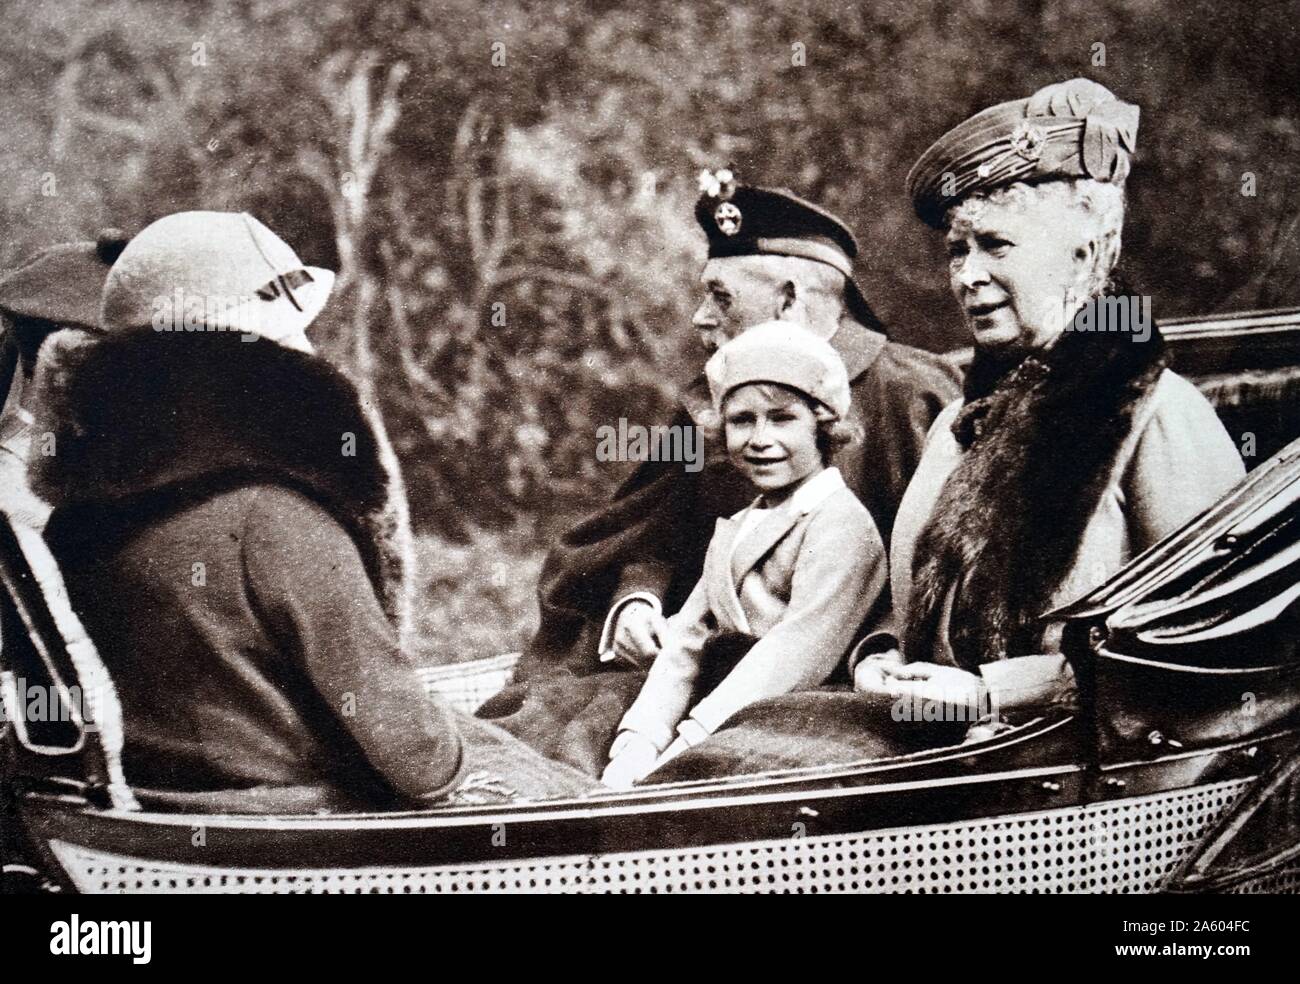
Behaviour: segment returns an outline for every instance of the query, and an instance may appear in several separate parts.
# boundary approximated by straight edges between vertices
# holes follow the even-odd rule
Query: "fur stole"
[[[1115,462],[1133,426],[1138,409],[1166,365],[1163,339],[1154,327],[1150,339],[1138,344],[1129,333],[1101,334],[1067,331],[1047,350],[1029,356],[1010,369],[977,359],[968,377],[966,401],[951,428],[964,453],[945,484],[915,546],[912,591],[905,636],[905,652],[915,655],[939,652],[939,633],[945,632],[958,665],[971,671],[984,662],[1039,651],[1042,628],[1039,619],[1072,571],[1083,534],[1110,481]]]
[[[33,489],[59,512],[78,516],[81,535],[97,536],[98,518],[132,524],[159,510],[175,509],[224,489],[262,482],[282,485],[306,495],[328,511],[353,538],[386,612],[400,633],[408,621],[410,530],[403,520],[400,477],[386,466],[382,433],[373,427],[353,385],[325,360],[262,340],[246,341],[234,332],[161,333],[143,329],[107,337],[71,331],[57,333],[42,349],[36,380],[37,433],[54,435],[53,455],[34,447],[28,470]]]

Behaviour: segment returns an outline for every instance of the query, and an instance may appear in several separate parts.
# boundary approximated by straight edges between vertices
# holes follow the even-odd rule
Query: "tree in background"
[[[789,186],[843,213],[860,232],[862,282],[896,338],[941,349],[961,343],[937,237],[915,220],[901,190],[907,168],[932,139],[974,110],[1077,74],[1092,77],[1143,108],[1125,251],[1129,275],[1165,315],[1300,301],[1296,182],[1300,85],[1295,3],[1232,9],[1208,2],[1105,0],[1087,7],[1053,0],[941,3],[668,2],[652,6],[595,2],[212,0],[181,5],[150,0],[82,0],[36,5],[8,0],[0,59],[9,139],[0,151],[6,265],[39,246],[114,225],[134,231],[160,215],[183,208],[249,209],[286,237],[308,261],[339,270],[338,293],[315,331],[322,350],[346,368],[386,421],[405,469],[416,521],[448,537],[581,506],[606,494],[620,475],[595,460],[595,427],[625,418],[647,423],[662,419],[700,357],[688,323],[704,243],[690,219],[698,169],[730,163],[745,180]]]

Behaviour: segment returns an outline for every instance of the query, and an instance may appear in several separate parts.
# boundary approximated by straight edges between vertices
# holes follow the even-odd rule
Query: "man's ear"
[[[779,287],[776,298],[776,308],[775,315],[777,320],[783,319],[795,306],[799,300],[797,285],[792,280],[786,279]]]

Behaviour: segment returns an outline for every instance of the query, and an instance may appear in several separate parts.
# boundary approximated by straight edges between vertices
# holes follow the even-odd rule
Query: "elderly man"
[[[704,550],[716,521],[748,505],[752,493],[718,446],[709,446],[702,470],[688,470],[679,462],[647,462],[618,490],[611,504],[571,530],[548,557],[540,580],[541,626],[518,666],[515,683],[480,710],[551,756],[598,774],[615,725],[638,689],[642,673],[618,671],[648,666],[658,648],[664,615],[677,609],[701,573]],[[799,321],[832,344],[848,368],[853,399],[849,420],[860,425],[865,438],[841,452],[835,462],[887,539],[900,498],[915,468],[928,428],[942,408],[959,394],[958,369],[942,357],[887,340],[852,276],[857,243],[849,228],[833,214],[788,192],[737,184],[728,172],[705,174],[695,214],[708,242],[708,258],[700,278],[702,299],[692,321],[707,352],[750,326],[773,319]],[[689,412],[707,402],[701,377],[687,391],[675,425],[690,426]]]

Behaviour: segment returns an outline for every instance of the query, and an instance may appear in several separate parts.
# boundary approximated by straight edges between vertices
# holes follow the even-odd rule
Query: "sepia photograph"
[[[33,953],[149,964],[163,911],[72,903],[72,896],[255,894],[1011,894],[1199,896],[1192,910],[1094,902],[1098,956],[1251,957],[1245,896],[1300,893],[1300,3],[1184,0],[664,0],[1,0],[0,243],[0,893],[31,899]]]

